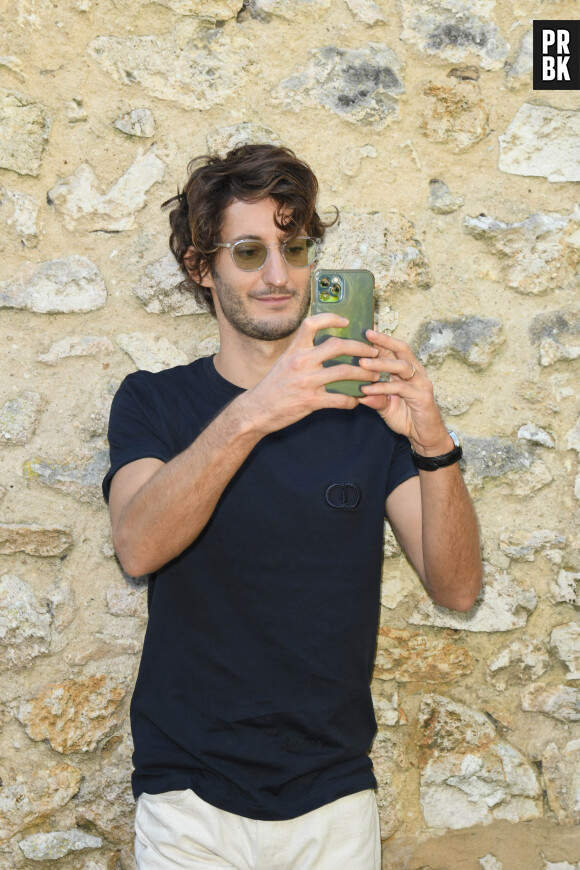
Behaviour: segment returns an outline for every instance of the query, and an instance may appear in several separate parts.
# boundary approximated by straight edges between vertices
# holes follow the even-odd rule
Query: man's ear
[[[191,246],[189,246],[184,255],[184,264],[190,277],[199,285],[209,287],[213,287],[213,281],[210,268],[208,267],[201,272],[195,264],[195,249]]]

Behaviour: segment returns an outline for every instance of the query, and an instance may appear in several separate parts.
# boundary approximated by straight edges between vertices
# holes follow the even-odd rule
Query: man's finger
[[[361,341],[354,339],[350,339],[331,336],[320,343],[313,353],[313,359],[317,362],[324,362],[339,356],[366,357],[373,357],[378,356],[378,350]]]
[[[407,342],[397,339],[392,336],[370,329],[366,331],[366,337],[372,344],[383,348],[393,353],[397,356],[403,356],[407,358],[411,357],[415,359],[414,355]]]
[[[346,363],[343,363],[322,368],[320,374],[317,374],[313,382],[316,386],[326,385],[337,381],[348,380],[370,382],[378,379],[378,373],[362,371],[359,366]]]
[[[324,312],[307,317],[302,323],[298,330],[294,339],[294,345],[302,347],[313,346],[315,335],[319,330],[327,328],[345,328],[349,322],[347,318],[333,313],[328,313]]]
[[[392,375],[396,375],[404,380],[409,380],[413,377],[420,371],[419,366],[415,366],[410,360],[393,357],[378,357],[374,358],[361,358],[359,362],[361,367],[366,371],[370,373],[371,371],[384,372],[388,373]]]

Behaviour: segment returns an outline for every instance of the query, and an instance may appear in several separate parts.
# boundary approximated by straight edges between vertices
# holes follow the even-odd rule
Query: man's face
[[[220,310],[227,322],[238,332],[252,338],[267,341],[282,339],[294,333],[307,314],[310,302],[310,277],[313,267],[293,268],[286,263],[278,246],[285,240],[284,234],[274,223],[277,206],[273,200],[266,199],[251,203],[237,200],[226,208],[220,241],[230,243],[243,239],[258,239],[271,246],[265,265],[259,271],[245,272],[235,265],[229,249],[220,249],[212,272],[204,276],[203,283],[211,288],[219,320]]]

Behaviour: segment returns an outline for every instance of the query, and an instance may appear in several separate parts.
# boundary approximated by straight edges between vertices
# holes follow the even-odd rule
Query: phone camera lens
[[[322,277],[319,282],[320,286],[326,289],[330,286],[330,280],[326,277]]]

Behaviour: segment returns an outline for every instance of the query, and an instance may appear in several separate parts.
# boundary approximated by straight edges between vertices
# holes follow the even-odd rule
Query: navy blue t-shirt
[[[275,820],[296,817],[343,796],[377,786],[368,752],[376,727],[370,690],[378,620],[385,497],[415,472],[407,439],[392,432],[375,411],[360,405],[354,410],[321,410],[261,440],[226,487],[209,522],[195,541],[150,580],[150,611],[140,668],[130,709],[134,745],[134,796],[189,788],[214,806],[249,818]],[[167,462],[189,446],[225,405],[244,391],[219,376],[211,357],[158,373],[137,372],[126,377],[113,401],[109,431],[111,467],[102,485],[107,500],[111,478],[124,464],[149,456]]]

